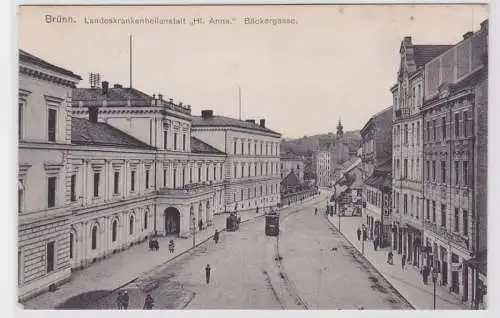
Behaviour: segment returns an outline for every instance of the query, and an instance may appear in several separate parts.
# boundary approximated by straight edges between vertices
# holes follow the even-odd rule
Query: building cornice
[[[281,139],[281,134],[277,133],[265,132],[264,131],[244,128],[233,125],[221,126],[212,126],[194,125],[193,124],[192,129],[194,132],[198,131],[202,132],[207,131],[228,131],[241,132],[246,134],[264,136],[270,137],[277,138]],[[228,135],[228,138],[240,138],[238,137],[229,137]]]
[[[78,78],[65,75],[36,66],[27,64],[20,62],[19,65],[19,74],[22,74],[31,77],[35,79],[46,81],[58,85],[70,88],[75,88],[77,83],[80,81]]]

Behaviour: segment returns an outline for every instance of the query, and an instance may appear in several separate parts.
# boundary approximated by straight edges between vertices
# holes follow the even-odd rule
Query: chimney
[[[246,122],[250,123],[255,124],[255,120],[253,119],[247,119]]]
[[[265,128],[265,119],[260,119],[260,127]]]
[[[114,86],[112,87],[117,88],[122,88],[124,87],[120,84],[114,84]]]
[[[158,99],[161,101],[163,101],[163,95],[162,94],[158,94]]]
[[[468,32],[464,34],[463,33],[463,38],[464,40],[468,38],[474,34],[472,33],[474,32],[470,31]]]
[[[203,119],[205,119],[213,117],[213,110],[202,110],[201,114]]]
[[[94,106],[90,106],[89,108],[88,106],[89,117],[89,121],[93,123],[97,123],[98,121],[98,107]]]
[[[103,95],[107,95],[108,93],[109,86],[109,82],[105,81],[103,81],[101,82],[102,88],[102,93]]]
[[[403,41],[405,45],[412,45],[412,37],[410,36],[405,36]]]

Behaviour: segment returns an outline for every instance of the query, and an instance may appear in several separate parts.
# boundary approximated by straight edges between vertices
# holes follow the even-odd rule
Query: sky
[[[396,83],[396,73],[399,66],[399,47],[404,36],[411,36],[414,44],[456,44],[465,32],[479,29],[479,24],[488,17],[487,5],[325,5],[303,6],[241,6],[66,6],[24,6],[19,8],[18,47],[49,62],[71,70],[82,77],[79,87],[89,87],[88,78],[90,72],[100,73],[101,79],[128,87],[130,74],[129,35],[133,36],[132,55],[132,86],[150,95],[161,93],[164,97],[192,105],[192,115],[200,115],[202,109],[213,109],[215,114],[239,118],[238,87],[241,87],[241,119],[266,119],[266,126],[281,133],[285,139],[334,131],[340,117],[345,130],[360,129],[372,115],[392,104],[389,88]],[[100,17],[169,18],[185,18],[188,23],[195,17],[203,18],[205,24],[187,25],[88,24],[84,22]],[[294,18],[297,23],[282,25],[260,25],[243,23],[246,17]],[[47,23],[46,15],[54,17],[72,17],[72,23]],[[209,24],[210,18],[227,19],[231,24]]]

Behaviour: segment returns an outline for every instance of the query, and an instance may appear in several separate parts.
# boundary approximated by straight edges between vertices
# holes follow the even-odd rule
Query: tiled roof
[[[76,78],[81,80],[82,78],[78,75],[69,70],[63,68],[50,63],[25,51],[20,49],[19,50],[19,60],[21,61],[30,63],[56,72]]]
[[[225,153],[198,139],[194,137],[191,137],[191,152],[195,153],[216,154],[225,154]]]
[[[152,97],[136,89],[132,88],[121,88],[109,87],[106,96],[106,101],[121,101],[126,102],[129,100],[138,101],[142,101],[148,105],[151,103]],[[103,100],[102,89],[98,88],[74,88],[72,98],[73,101],[94,101]]]
[[[155,148],[106,123],[93,123],[86,119],[72,117],[72,127],[71,140],[72,144],[83,145],[109,146],[146,149],[150,150]]]
[[[392,184],[392,180],[391,175],[387,174],[375,174],[375,173],[367,179],[364,183],[370,186],[377,187],[381,186],[387,189],[387,188],[391,188]]]
[[[256,123],[248,122],[223,116],[215,115],[208,118],[203,118],[200,116],[193,116],[192,127],[234,127],[250,129],[275,134],[282,135],[267,128],[262,127]]]
[[[300,182],[295,174],[296,173],[290,172],[281,182],[282,185],[286,187],[287,186],[295,186],[300,184]]]
[[[454,45],[414,45],[414,58],[416,66],[418,67],[422,66],[431,60],[444,52],[452,47]]]

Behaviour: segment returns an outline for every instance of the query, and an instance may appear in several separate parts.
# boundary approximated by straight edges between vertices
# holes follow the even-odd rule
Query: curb
[[[416,310],[417,310],[417,308],[414,303],[413,303],[405,297],[402,294],[390,281],[388,277],[385,276],[387,275],[382,274],[372,261],[362,254],[360,250],[348,239],[328,217],[326,217],[328,222],[332,225],[343,238],[353,247],[354,247],[357,252],[360,253],[361,257],[367,261],[368,261],[378,274],[382,276],[393,289],[410,305],[411,309]]]

